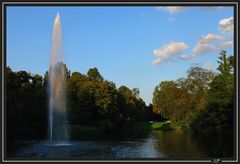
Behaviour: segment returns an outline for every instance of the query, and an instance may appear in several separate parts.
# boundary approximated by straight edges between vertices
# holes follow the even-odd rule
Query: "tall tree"
[[[226,55],[226,51],[221,51],[220,56],[218,62],[219,64],[218,69],[220,72],[212,81],[209,86],[210,87],[207,93],[207,102],[205,110],[199,112],[197,116],[193,119],[191,125],[193,130],[197,131],[206,132],[224,132],[230,134],[233,132],[233,123],[234,97],[233,64],[233,56],[227,57]]]
[[[90,68],[87,73],[87,76],[92,80],[99,81],[103,81],[103,78],[100,74],[97,68],[95,66],[94,68]]]
[[[219,65],[217,69],[219,70],[221,74],[225,76],[226,75],[227,75],[231,74],[233,70],[232,71],[233,67],[233,56],[227,57],[225,49],[224,51],[223,49],[220,53],[219,60],[217,61]]]
[[[153,97],[153,111],[159,114],[160,114],[167,119],[171,119],[171,117],[174,112],[175,107],[174,106],[175,100],[177,99],[178,93],[178,89],[176,83],[173,81],[164,81],[160,83],[155,89]]]

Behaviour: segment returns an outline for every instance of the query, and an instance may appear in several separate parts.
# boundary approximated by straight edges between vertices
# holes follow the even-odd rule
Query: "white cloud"
[[[224,40],[224,37],[219,35],[212,34],[208,34],[206,35],[201,37],[197,44],[195,46],[192,51],[192,56],[194,57],[200,54],[207,53],[217,50],[217,48],[211,43],[218,41]]]
[[[226,41],[218,45],[218,49],[223,50],[229,48],[233,48],[233,41]]]
[[[156,49],[153,51],[154,55],[158,56],[159,57],[170,57],[177,54],[182,53],[187,47],[188,49],[188,45],[187,45],[183,42],[172,42],[168,44],[165,44],[162,48]]]
[[[179,56],[180,59],[185,60],[189,60],[193,58],[195,58],[191,55],[184,55],[186,54]]]
[[[224,40],[224,37],[219,35],[211,34],[206,34],[208,35],[204,36],[201,37],[199,42],[203,43],[201,44],[206,44],[219,40]]]
[[[161,64],[162,62],[160,58],[158,58],[154,60],[153,59],[152,64],[157,65]]]
[[[199,42],[198,42],[194,48],[193,48],[192,52],[192,56],[194,57],[200,54],[207,53],[211,52],[216,50],[216,49],[213,45],[207,44],[203,44]]]
[[[233,34],[233,25],[234,21],[233,23],[233,17],[228,17],[230,18],[226,18],[219,21],[219,26],[221,31],[226,34]]]
[[[159,64],[166,63],[166,61],[174,59],[173,57],[177,55],[181,55],[177,57],[182,60],[190,60],[201,54],[206,54],[212,52],[216,52],[222,50],[222,49],[233,48],[233,42],[229,37],[233,36],[232,35],[228,36],[226,35],[222,36],[222,35],[213,34],[209,33],[209,34],[201,36],[200,38],[192,49],[192,51],[188,54],[183,54],[183,53],[188,47],[187,43],[181,42],[171,42],[167,44],[166,44],[160,48],[153,50],[153,54],[159,58],[157,59],[152,62],[154,64]],[[223,32],[223,34],[228,34],[233,33],[233,17],[223,19],[219,21],[219,26],[220,28]],[[170,13],[175,13],[180,12],[184,10],[189,7],[158,7],[160,10],[160,8],[166,10]],[[209,62],[206,66],[206,68],[210,68]],[[219,10],[222,7],[218,7]],[[211,9],[215,9],[213,8],[208,8]]]
[[[175,59],[173,59],[175,55],[182,54],[185,49],[188,48],[188,44],[187,46],[184,42],[171,42],[167,44],[166,44],[160,48],[159,49],[155,49],[153,52],[154,55],[158,57],[158,58],[152,61],[152,64],[157,65],[164,63],[167,63],[172,61]]]
[[[189,55],[181,55],[179,58],[183,60],[189,60],[195,58],[197,55],[204,54],[216,51],[223,47],[229,47],[230,45],[230,43],[228,42],[216,45],[217,42],[225,40],[224,39],[224,37],[220,35],[212,34],[208,34],[206,35],[201,37],[192,50],[192,53]]]
[[[172,6],[170,7],[157,7],[157,9],[162,9],[168,11],[170,13],[178,13],[183,11],[187,9],[188,8],[190,7],[182,7],[176,6]]]

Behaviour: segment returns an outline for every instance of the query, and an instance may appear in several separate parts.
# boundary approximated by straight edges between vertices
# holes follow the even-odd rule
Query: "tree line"
[[[96,126],[107,132],[111,131],[113,132],[118,131],[135,121],[146,121],[154,119],[158,119],[158,115],[153,113],[151,105],[147,106],[143,100],[139,96],[140,92],[138,88],[131,89],[125,86],[116,87],[114,83],[104,79],[97,68],[90,68],[86,75],[79,72],[75,72],[71,73],[63,63],[57,63],[62,65],[65,70],[66,84],[66,96],[67,108],[68,122],[70,125],[91,125]],[[10,67],[5,68],[6,82],[6,96],[7,134],[10,138],[19,137],[46,137],[48,122],[48,71],[46,71],[43,77],[37,74],[33,75],[25,71],[20,71],[16,72],[12,71]]]
[[[117,88],[114,83],[103,78],[97,68],[90,68],[86,74],[75,72],[71,73],[63,63],[58,63],[64,66],[66,74],[66,93],[68,120],[70,126],[75,125],[93,125],[107,132],[113,132],[120,131],[134,122],[139,121],[157,121],[170,120],[172,124],[179,126],[183,129],[189,129],[195,132],[203,132],[207,133],[220,132],[233,132],[234,95],[233,56],[227,57],[226,51],[221,51],[218,61],[218,73],[198,67],[191,67],[188,71],[186,77],[180,78],[174,81],[162,81],[159,85],[155,87],[152,104],[146,105],[144,101],[140,98],[140,92],[138,88],[131,89],[126,86],[121,86]],[[5,71],[6,83],[6,127],[8,139],[26,137],[33,138],[40,137],[45,139],[47,135],[48,115],[48,71],[42,76],[24,71],[13,72],[10,67],[6,67]]]
[[[233,62],[233,56],[226,57],[226,51],[222,50],[218,59],[218,68],[217,66],[218,73],[199,67],[191,67],[187,73],[187,77],[180,78],[174,81],[163,81],[157,86],[155,88],[153,95],[153,112],[161,114],[165,118],[175,124],[179,126],[183,129],[189,129],[194,132],[209,133],[223,132],[228,133],[232,133],[234,125],[233,126],[234,114],[234,85]]]
[[[73,124],[96,124],[100,127],[104,127],[104,130],[119,130],[125,126],[133,121],[142,121],[150,119],[151,110],[139,96],[140,92],[138,88],[129,89],[129,88],[125,86],[120,86],[118,89],[115,84],[112,82],[105,80],[99,72],[97,68],[90,68],[87,73],[87,75],[82,74],[78,72],[73,72],[67,81],[67,93],[68,97],[69,117],[69,121]]]

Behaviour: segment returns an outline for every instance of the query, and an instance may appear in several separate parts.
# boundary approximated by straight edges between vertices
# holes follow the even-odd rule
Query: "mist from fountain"
[[[58,12],[54,22],[52,36],[52,42],[50,62],[50,66],[48,74],[48,94],[49,98],[48,127],[48,140],[52,143],[61,143],[61,144],[67,141],[68,139],[67,121],[66,110],[66,95],[65,91],[66,79],[66,65],[63,64],[62,59],[62,33],[60,17],[59,13]]]

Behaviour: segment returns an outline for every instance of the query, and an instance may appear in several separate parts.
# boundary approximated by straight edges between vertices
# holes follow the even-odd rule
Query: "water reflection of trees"
[[[230,142],[233,140],[226,140],[226,135],[225,137],[220,135],[199,135],[201,134],[196,135],[179,130],[174,130],[170,131],[154,131],[151,133],[156,140],[156,149],[157,149],[169,158],[195,158],[193,159],[200,158],[222,158],[229,157],[233,156],[233,143]]]
[[[203,151],[201,151],[190,134],[184,132],[179,130],[176,130],[172,131],[153,131],[152,134],[156,140],[156,148],[165,155],[169,158],[187,158],[191,157],[194,158],[203,157],[207,157],[207,153]]]

